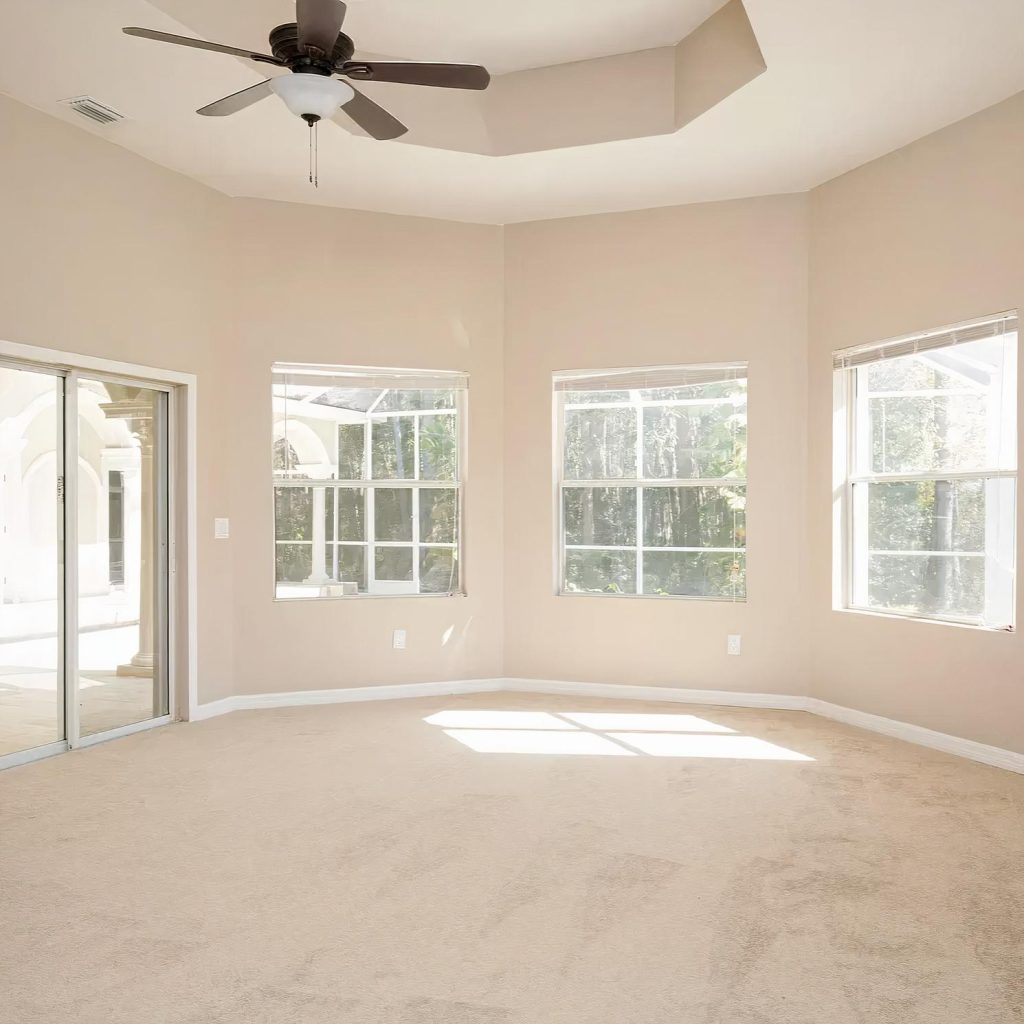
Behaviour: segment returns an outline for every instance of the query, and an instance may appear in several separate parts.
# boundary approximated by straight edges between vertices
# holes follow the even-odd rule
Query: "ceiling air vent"
[[[90,96],[78,96],[60,101],[64,105],[68,106],[82,116],[94,122],[105,125],[117,122],[124,119],[124,115]]]

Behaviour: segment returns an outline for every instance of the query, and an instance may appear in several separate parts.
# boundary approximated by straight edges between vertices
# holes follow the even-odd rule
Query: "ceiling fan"
[[[485,68],[477,65],[442,63],[352,60],[355,48],[352,38],[341,32],[347,5],[339,0],[297,0],[296,22],[280,25],[269,33],[270,54],[137,27],[123,28],[126,34],[184,46],[230,54],[261,63],[288,68],[292,74],[273,77],[200,108],[197,113],[206,116],[224,116],[238,112],[274,93],[280,97],[290,110],[313,128],[321,119],[330,118],[348,126],[340,111],[376,140],[396,139],[409,129],[396,118],[340,77],[357,81],[375,81],[448,88],[480,90],[487,88],[491,77]]]

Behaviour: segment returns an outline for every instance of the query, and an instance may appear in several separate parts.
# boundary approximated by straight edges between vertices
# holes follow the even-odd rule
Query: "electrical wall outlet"
[[[402,650],[406,649],[406,631],[403,629],[395,629],[393,632],[393,649],[398,650]]]
[[[739,656],[741,653],[741,635],[736,634],[732,634],[727,636],[727,654],[733,656]]]
[[[229,539],[229,518],[215,518],[214,523],[214,539]]]

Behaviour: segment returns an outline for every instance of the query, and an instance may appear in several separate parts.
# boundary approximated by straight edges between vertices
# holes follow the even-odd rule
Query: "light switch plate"
[[[403,629],[395,629],[393,632],[393,649],[398,650],[402,650],[406,649],[406,631]]]
[[[739,656],[741,653],[741,635],[736,634],[732,634],[727,636],[727,654],[733,656]]]
[[[214,523],[214,539],[229,539],[229,518],[215,518]]]

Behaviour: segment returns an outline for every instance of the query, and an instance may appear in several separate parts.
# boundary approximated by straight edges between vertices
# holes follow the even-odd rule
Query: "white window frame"
[[[991,624],[982,617],[946,616],[882,608],[857,599],[858,562],[871,556],[866,539],[858,544],[858,533],[867,528],[866,514],[856,515],[857,490],[866,497],[869,484],[974,480],[983,482],[1009,480],[1014,484],[1015,495],[1014,510],[1020,499],[1018,485],[1019,444],[1013,469],[993,466],[967,471],[891,472],[866,472],[856,464],[858,446],[871,443],[866,433],[871,427],[864,396],[858,394],[858,370],[879,360],[912,355],[919,351],[940,350],[985,335],[1017,331],[1017,312],[1011,311],[918,334],[895,338],[883,343],[853,347],[833,353],[833,610],[998,631],[1014,631],[1016,618],[1016,515],[1008,538],[1011,585],[1005,623]],[[989,552],[936,552],[926,550],[909,552],[885,552],[895,554],[991,558]],[[1014,372],[1004,380],[1004,399],[1017,408],[1017,378]],[[859,574],[866,577],[866,569],[862,567]],[[991,585],[986,572],[986,590]]]
[[[643,474],[644,451],[643,438],[644,409],[651,407],[735,404],[734,399],[677,399],[662,401],[641,399],[638,392],[656,385],[657,377],[720,369],[741,374],[743,380],[748,378],[746,362],[720,364],[601,370],[561,371],[553,375],[553,437],[554,441],[553,474],[555,538],[554,564],[555,568],[554,589],[555,596],[746,603],[747,586],[742,596],[665,595],[643,593],[644,553],[650,551],[659,553],[737,553],[746,557],[748,547],[682,547],[668,546],[648,547],[643,544],[643,488],[703,487],[747,489],[747,477],[699,478],[646,478]],[[564,471],[565,412],[576,409],[635,409],[637,418],[636,477],[628,479],[620,478],[589,480],[565,479]],[[631,545],[582,545],[565,543],[564,492],[569,488],[631,488],[636,491],[635,542]],[[635,593],[574,591],[566,589],[566,553],[571,550],[630,551],[635,553]],[[604,378],[618,374],[640,377],[649,373],[652,379],[642,387],[634,386],[620,388],[631,392],[631,400],[573,405],[566,401],[565,392],[558,389],[557,382],[565,379],[579,380],[579,390],[585,390],[585,377]]]
[[[275,364],[271,373],[274,380],[293,372],[305,375],[317,372],[335,387],[339,378],[353,388],[390,384],[364,414],[363,425],[363,455],[364,479],[281,479],[271,470],[272,540],[271,574],[274,600],[282,602],[369,599],[387,597],[416,598],[439,598],[458,597],[466,595],[466,573],[463,551],[464,482],[468,440],[468,376],[463,372],[363,367]],[[375,421],[403,416],[414,420],[413,478],[372,479],[372,432]],[[329,544],[332,550],[329,578],[318,583],[311,578],[309,588],[321,585],[321,592],[282,597],[279,593],[276,575],[276,552],[282,543],[325,550]],[[456,480],[422,480],[419,453],[421,417],[447,415],[456,417]],[[379,488],[411,491],[412,540],[408,541],[378,541],[375,536],[375,494]],[[456,518],[454,542],[422,542],[420,535],[420,494],[425,489],[455,490]],[[312,539],[308,541],[282,541],[277,538],[276,491],[285,487],[312,491]],[[426,548],[453,550],[458,568],[458,582],[454,589],[444,592],[420,593],[420,552]],[[376,407],[389,390],[416,390],[425,388],[454,389],[454,408],[379,412]],[[338,541],[338,492],[346,490],[364,491],[364,541]],[[337,577],[339,547],[363,548],[367,590],[359,593],[342,593]],[[412,554],[412,580],[377,580],[374,552],[376,548],[408,549]],[[335,491],[333,541],[318,537],[324,520],[324,507],[327,490]],[[318,563],[315,556],[311,562],[314,574]]]

